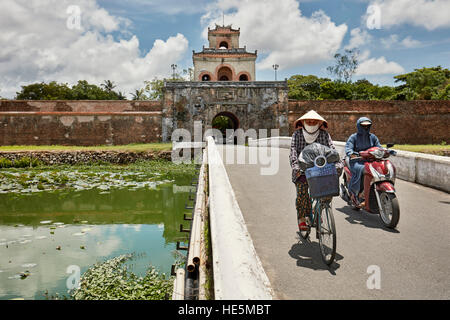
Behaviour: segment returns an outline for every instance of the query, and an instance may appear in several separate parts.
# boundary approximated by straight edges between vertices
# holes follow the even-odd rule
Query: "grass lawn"
[[[150,143],[148,144],[140,144],[118,145],[83,146],[64,146],[60,145],[42,146],[0,146],[0,152],[5,151],[13,151],[17,152],[22,151],[125,151],[132,152],[155,151],[167,151],[172,149],[172,143]]]
[[[392,149],[396,150],[400,150],[414,152],[426,153],[430,154],[439,155],[448,155],[450,152],[450,145],[433,145],[429,144],[431,145],[395,145]]]

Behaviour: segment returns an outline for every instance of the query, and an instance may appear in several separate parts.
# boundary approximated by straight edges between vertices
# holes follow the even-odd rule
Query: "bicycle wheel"
[[[331,265],[335,258],[336,252],[336,233],[334,217],[332,211],[331,202],[326,202],[322,204],[318,221],[319,244],[323,261],[328,265]]]

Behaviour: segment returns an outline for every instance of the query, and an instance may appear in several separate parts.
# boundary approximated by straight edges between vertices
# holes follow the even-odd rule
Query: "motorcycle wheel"
[[[383,210],[380,211],[380,217],[383,224],[387,227],[393,229],[397,226],[400,216],[400,212],[398,200],[395,194],[385,192],[381,192],[379,196],[381,205]]]

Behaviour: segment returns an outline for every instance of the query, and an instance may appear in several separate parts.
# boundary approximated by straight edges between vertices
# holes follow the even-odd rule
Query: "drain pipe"
[[[172,296],[172,300],[184,300],[185,286],[185,270],[181,268],[178,268],[176,272],[176,277],[174,281],[174,287]]]
[[[205,175],[206,169],[207,155],[206,150],[203,153],[202,165],[200,169],[198,183],[195,205],[192,219],[189,247],[187,259],[186,270],[187,270],[185,292],[185,300],[198,300],[198,294],[199,270],[201,251],[201,234],[203,219],[203,213],[205,209]]]

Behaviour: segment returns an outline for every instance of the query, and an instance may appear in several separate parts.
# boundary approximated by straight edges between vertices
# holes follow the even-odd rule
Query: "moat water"
[[[176,260],[176,241],[187,242],[187,235],[179,232],[180,224],[186,224],[183,218],[186,202],[192,177],[183,176],[153,187],[108,189],[107,191],[97,188],[86,190],[61,190],[30,193],[0,193],[0,299],[46,299],[45,292],[51,295],[68,295],[68,280],[79,267],[81,274],[96,263],[124,254],[135,253],[137,257],[128,263],[134,273],[143,275],[150,264],[169,276],[172,263]]]

